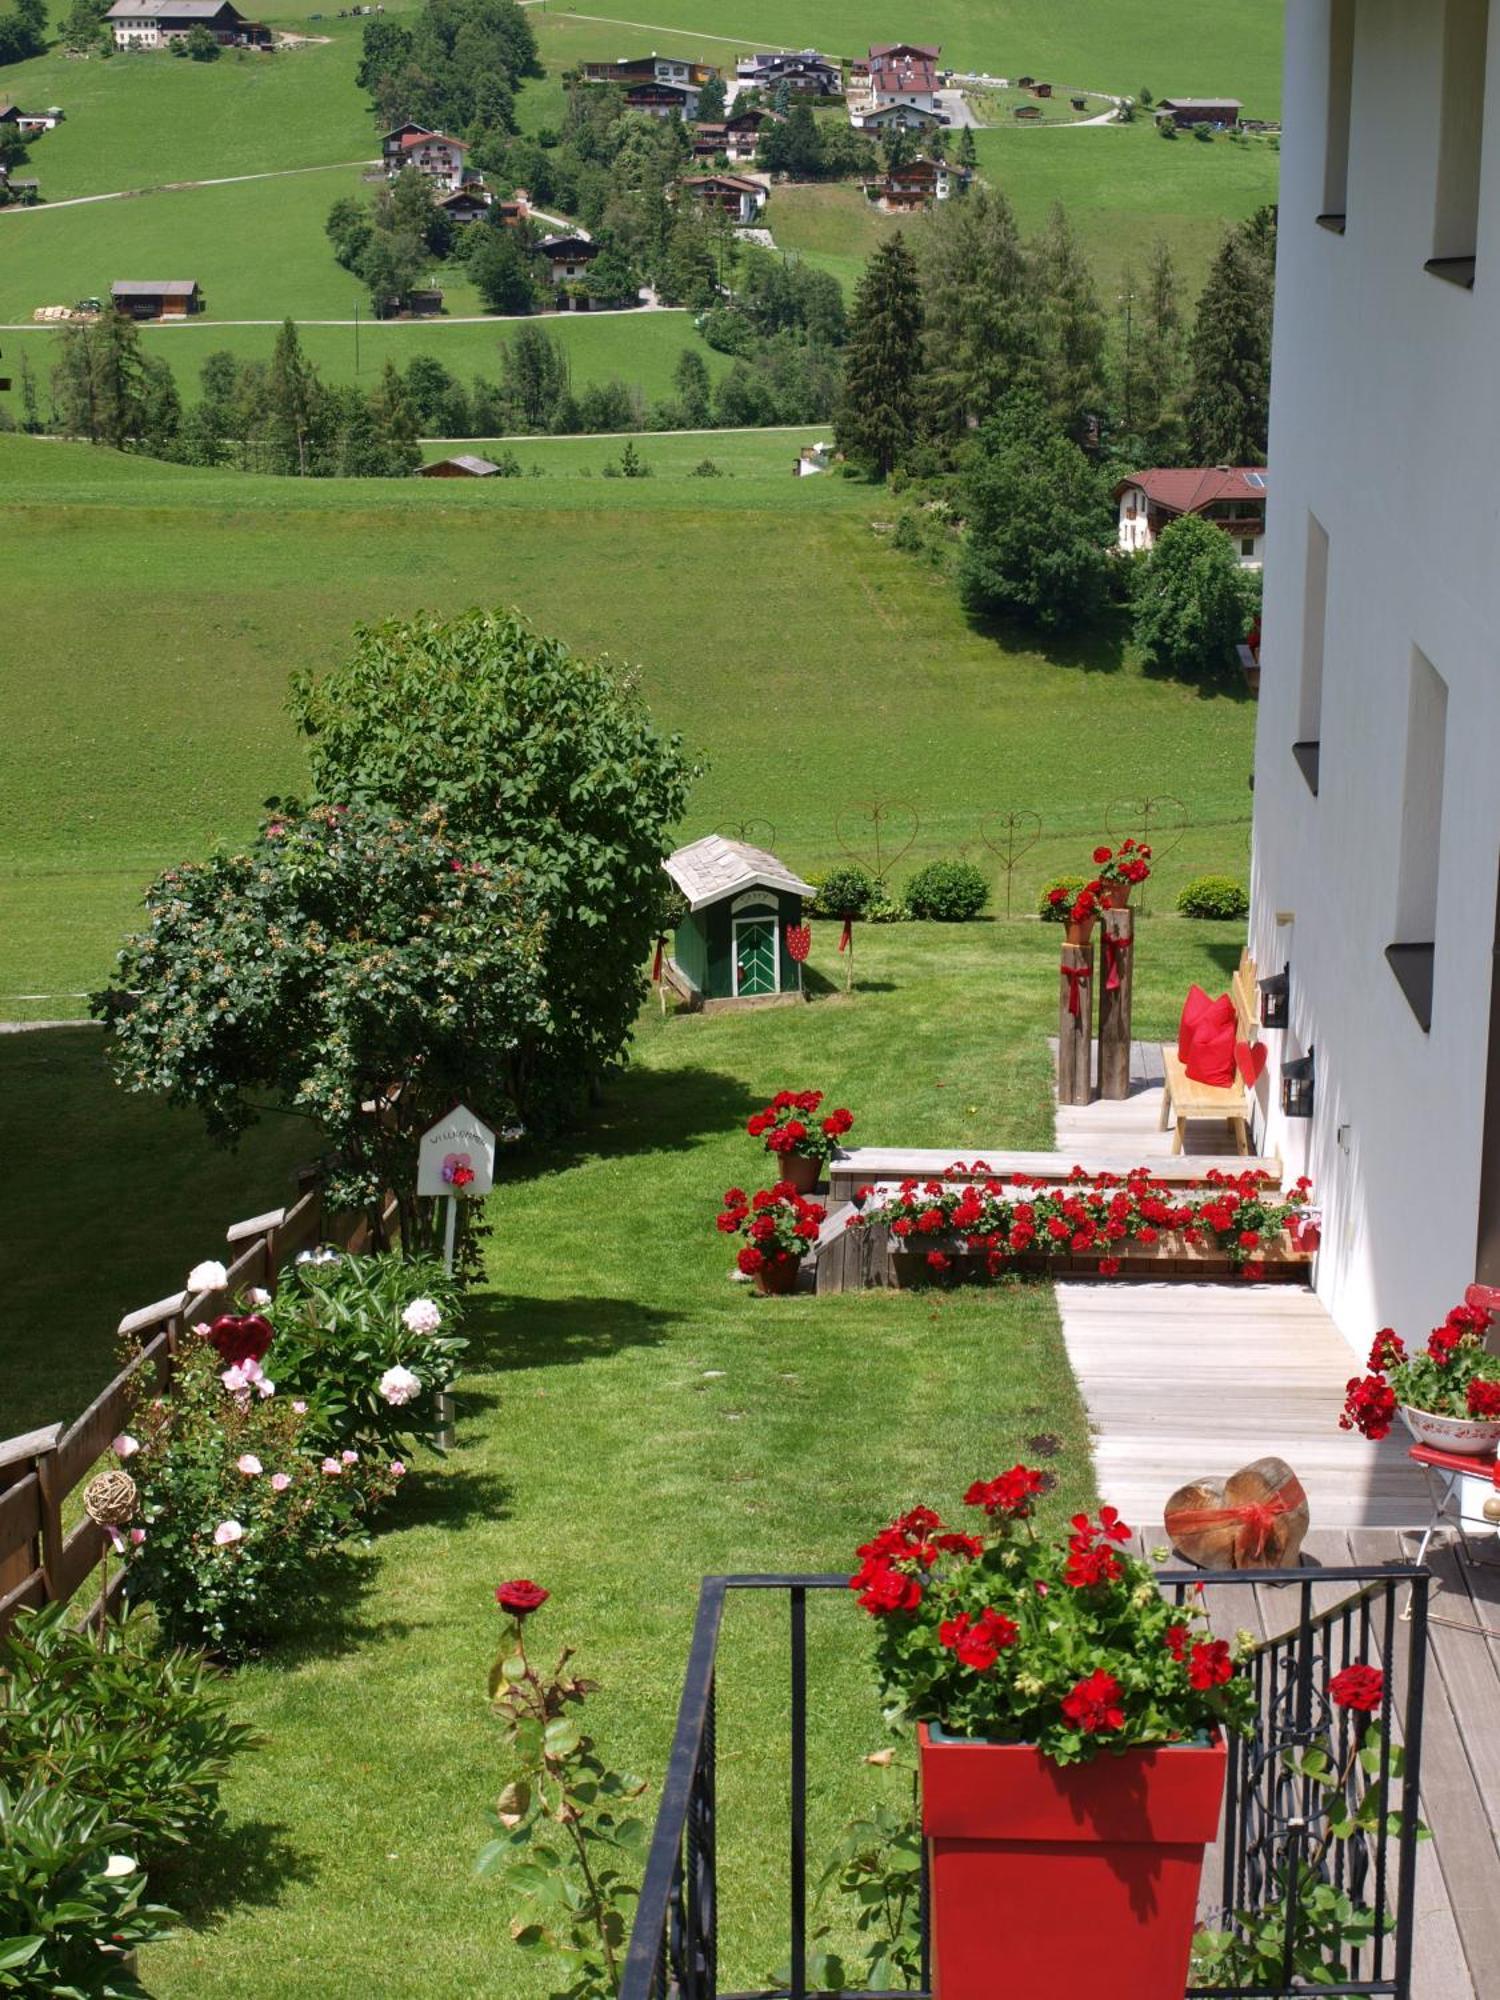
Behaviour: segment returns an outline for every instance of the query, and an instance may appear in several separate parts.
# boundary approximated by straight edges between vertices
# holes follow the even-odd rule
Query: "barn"
[[[665,970],[670,984],[694,1007],[796,999],[802,995],[801,965],[790,949],[787,932],[801,927],[804,902],[816,892],[773,855],[748,843],[711,834],[672,853],[663,866],[688,907],[676,927],[672,957]]]
[[[202,297],[197,280],[116,281],[111,288],[111,298],[117,313],[139,320],[172,319],[194,315],[202,310]]]

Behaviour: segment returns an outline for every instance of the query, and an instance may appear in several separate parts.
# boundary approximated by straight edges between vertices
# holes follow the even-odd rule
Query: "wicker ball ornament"
[[[118,1527],[131,1519],[137,1511],[138,1493],[135,1480],[123,1470],[113,1469],[101,1473],[91,1480],[84,1494],[84,1508],[90,1519],[103,1529]]]

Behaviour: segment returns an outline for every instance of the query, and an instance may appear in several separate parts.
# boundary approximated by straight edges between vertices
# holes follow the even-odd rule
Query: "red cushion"
[[[1237,1019],[1233,1002],[1227,993],[1207,1005],[1193,1025],[1187,1052],[1181,1059],[1188,1078],[1206,1085],[1224,1087],[1234,1083],[1236,1076],[1234,1053],[1237,1030]]]
[[[1197,1025],[1212,1005],[1205,991],[1196,984],[1191,986],[1181,1013],[1177,1045],[1178,1059],[1186,1064],[1189,1056],[1191,1043]]]

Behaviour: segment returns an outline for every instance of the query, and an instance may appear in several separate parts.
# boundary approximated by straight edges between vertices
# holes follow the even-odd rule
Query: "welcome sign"
[[[424,1133],[419,1141],[418,1196],[485,1196],[493,1186],[496,1134],[465,1105],[459,1104]]]

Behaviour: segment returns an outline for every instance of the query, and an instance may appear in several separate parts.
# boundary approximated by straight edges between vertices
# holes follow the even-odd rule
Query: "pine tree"
[[[1083,444],[1104,403],[1104,360],[1107,326],[1088,264],[1061,204],[1056,204],[1032,251],[1032,271],[1038,306],[1041,385],[1055,426],[1076,443]]]
[[[702,85],[699,92],[697,118],[701,123],[722,122],[725,116],[725,90],[723,82],[716,77]]]
[[[845,352],[845,379],[836,421],[837,443],[846,454],[883,477],[897,467],[917,434],[921,407],[923,306],[916,262],[899,230],[870,257],[857,289]]]
[[[371,399],[370,408],[384,456],[383,477],[412,472],[420,462],[421,454],[417,444],[418,424],[401,372],[388,358],[384,365],[380,382]]]
[[[1168,244],[1159,237],[1153,245],[1144,282],[1128,267],[1122,275],[1117,350],[1119,416],[1127,449],[1156,466],[1182,463],[1187,443],[1181,410],[1186,368],[1186,331],[1177,295],[1176,267]]]
[[[966,125],[960,131],[958,143],[958,162],[961,167],[971,171],[977,166],[977,150],[972,127]]]
[[[1192,383],[1185,414],[1189,449],[1198,464],[1263,464],[1266,458],[1274,287],[1274,220],[1264,210],[1225,238],[1200,298],[1191,344]]]
[[[926,358],[933,427],[957,438],[990,416],[1013,391],[1036,380],[1039,332],[1027,261],[1010,204],[1002,192],[980,186],[966,203],[945,203],[931,218],[921,240],[921,264],[926,322]]]
[[[674,373],[674,385],[680,402],[683,425],[688,428],[703,428],[709,425],[711,410],[710,402],[711,386],[707,367],[701,355],[694,348],[685,348],[679,358]]]
[[[304,355],[295,323],[288,317],[279,328],[267,375],[267,419],[265,442],[271,471],[307,476],[315,470],[314,459],[326,426],[321,385],[316,372]]]

